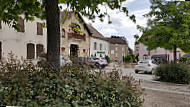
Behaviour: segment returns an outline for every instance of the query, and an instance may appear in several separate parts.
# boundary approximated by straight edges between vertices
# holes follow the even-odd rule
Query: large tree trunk
[[[174,63],[178,62],[177,61],[177,54],[176,56],[177,52],[177,46],[175,45],[173,45],[173,51],[174,59]]]
[[[46,14],[47,31],[47,58],[48,62],[50,62],[52,64],[56,71],[60,70],[58,68],[60,64],[60,58],[59,60],[60,50],[60,30],[59,15],[58,0],[46,0],[45,8]]]

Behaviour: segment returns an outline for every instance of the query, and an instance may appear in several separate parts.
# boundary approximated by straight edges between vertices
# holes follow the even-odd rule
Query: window
[[[28,43],[27,46],[27,59],[34,59],[35,57],[35,45],[31,43]]]
[[[104,50],[106,50],[106,43],[105,46]]]
[[[144,54],[143,57],[143,59],[146,59],[144,60],[148,59],[148,55]]]
[[[118,51],[118,47],[115,47],[115,51]]]
[[[25,32],[25,28],[24,21],[22,18],[22,20],[18,20],[17,23],[19,24],[19,28],[18,32]]]
[[[122,51],[124,51],[124,47],[122,47]]]
[[[38,44],[36,45],[37,53],[37,59],[40,55],[41,53],[42,55],[43,49],[43,45],[42,44]]]
[[[2,29],[1,19],[0,22],[0,29]]]
[[[100,44],[100,50],[102,50],[102,44]]]
[[[116,52],[115,57],[118,57],[118,53],[117,54]]]
[[[63,27],[61,33],[62,31],[62,37],[65,37],[65,29]]]
[[[37,35],[43,35],[43,27],[42,23],[37,22]]]
[[[144,51],[148,50],[147,49],[147,46],[144,46]]]
[[[111,50],[111,54],[114,54],[114,50]]]
[[[97,44],[98,43],[94,42],[94,50],[97,50]]]

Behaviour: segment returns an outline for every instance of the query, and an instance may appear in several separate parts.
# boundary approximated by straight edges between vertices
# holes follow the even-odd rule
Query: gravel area
[[[145,97],[145,101],[143,105],[143,107],[190,107],[190,95],[187,95],[175,93],[166,92],[154,90],[145,89],[146,96]]]

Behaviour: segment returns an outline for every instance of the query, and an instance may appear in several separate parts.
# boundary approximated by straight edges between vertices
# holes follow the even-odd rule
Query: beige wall
[[[119,44],[110,44],[110,59],[113,61],[118,61],[119,59],[119,57],[126,56],[127,56],[128,46],[129,45]]]
[[[96,53],[96,57],[100,57],[100,54],[101,54],[103,58],[104,57],[106,56],[104,55],[109,56],[109,42],[98,38],[91,37],[90,40],[90,55],[94,54],[93,55]],[[98,49],[94,50],[94,42],[96,42],[97,46],[95,47]],[[102,44],[102,50],[100,50],[100,44]],[[99,52],[103,52],[103,53],[97,53]]]
[[[78,56],[81,57],[89,57],[89,44],[90,46],[89,41],[90,43],[89,35],[86,29],[82,23],[79,23],[79,21],[72,15],[70,16],[73,16],[69,19],[65,19],[67,20],[65,22],[60,24],[60,28],[61,26],[60,30],[61,29],[64,28],[66,32],[65,33],[65,38],[62,37],[62,33],[61,36],[61,44],[60,42],[61,47],[65,47],[65,51],[62,51],[61,49],[61,54],[62,54],[68,57],[70,56],[70,45],[73,44],[77,44],[79,47],[79,52]],[[78,23],[80,27],[81,27],[81,31],[85,33],[86,35],[86,39],[85,41],[81,39],[72,38],[68,39],[69,27],[70,24],[75,22]],[[87,51],[83,52],[83,50],[84,49]]]
[[[43,35],[37,35],[37,22],[44,22],[44,23],[46,22],[36,18],[33,22],[30,21],[26,22],[25,20],[25,32],[16,32],[18,31],[13,28],[11,28],[3,23],[2,24],[2,29],[0,29],[0,40],[2,43],[2,56],[6,58],[9,52],[10,54],[11,50],[17,57],[19,60],[22,56],[22,58],[26,59],[27,51],[27,43],[32,43],[36,45],[37,44],[42,44],[44,47],[46,52],[47,48],[47,39],[46,41],[47,35],[46,35],[47,33],[46,28],[43,28]]]

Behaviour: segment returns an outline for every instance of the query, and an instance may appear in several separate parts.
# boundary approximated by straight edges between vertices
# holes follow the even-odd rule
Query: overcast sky
[[[136,17],[136,24],[132,22],[129,18],[127,18],[125,14],[124,14],[118,10],[112,10],[108,9],[108,13],[111,17],[112,24],[108,24],[107,18],[104,19],[104,22],[99,21],[99,19],[97,18],[94,23],[93,23],[86,18],[83,19],[88,23],[91,23],[93,27],[94,27],[102,34],[106,37],[109,37],[113,35],[121,36],[125,36],[127,38],[130,48],[132,48],[134,51],[134,43],[135,39],[134,39],[133,35],[137,34],[141,35],[141,33],[136,29],[136,25],[139,25],[146,26],[147,19],[142,16],[150,11],[150,4],[149,0],[125,0],[127,1],[123,3],[123,6],[127,7],[129,11],[129,14],[134,14]],[[105,11],[105,8],[102,6],[100,6],[101,11]]]

